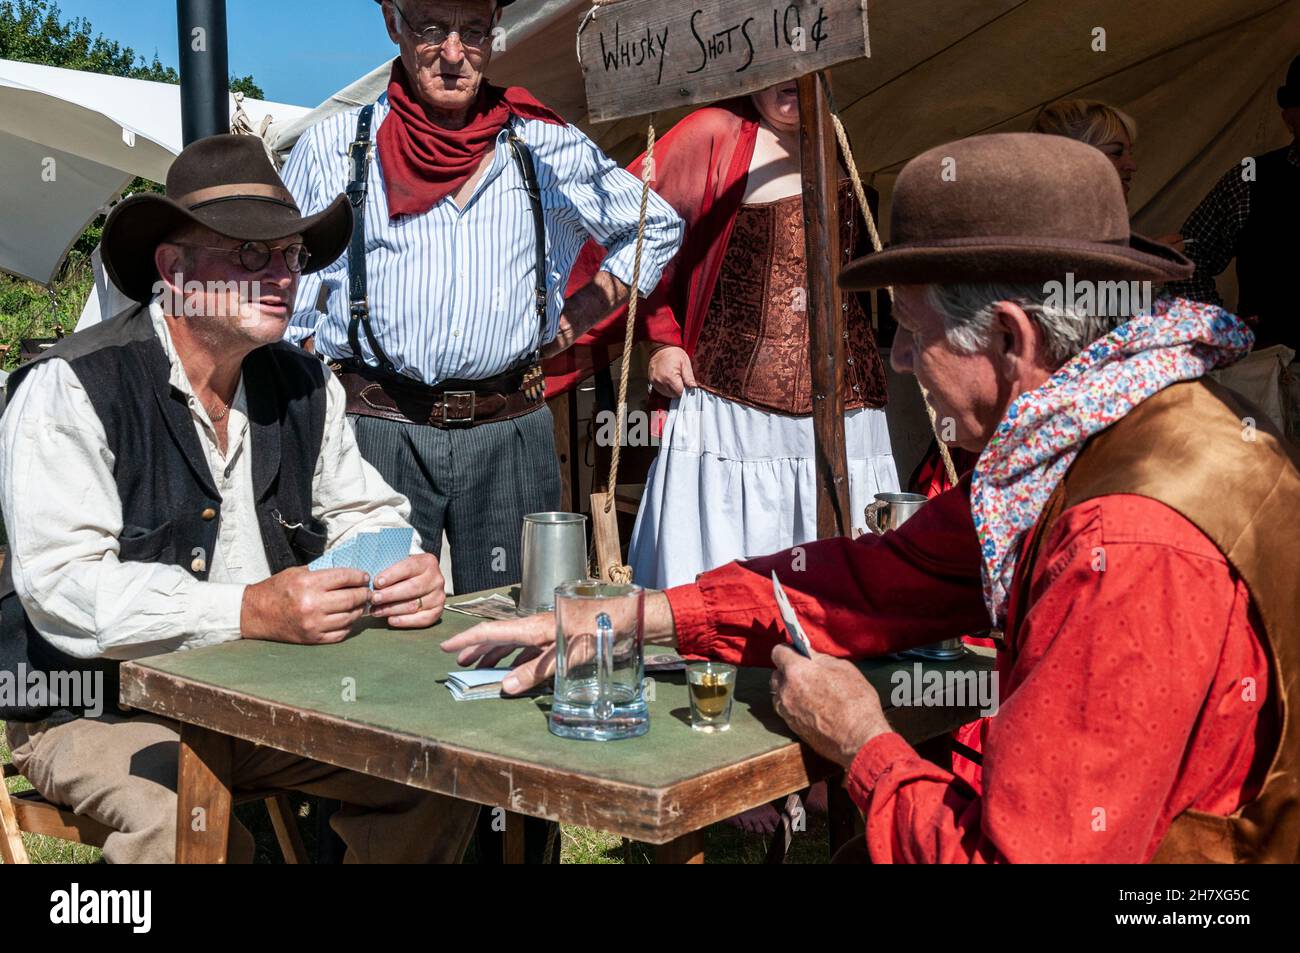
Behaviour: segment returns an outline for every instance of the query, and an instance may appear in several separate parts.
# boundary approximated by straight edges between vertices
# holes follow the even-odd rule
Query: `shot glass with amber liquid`
[[[736,675],[736,666],[717,662],[694,662],[687,667],[687,680],[690,703],[692,729],[704,732],[719,732],[729,730]]]

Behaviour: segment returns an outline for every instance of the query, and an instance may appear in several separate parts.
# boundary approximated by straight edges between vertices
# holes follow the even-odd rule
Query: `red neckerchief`
[[[521,87],[500,88],[482,81],[474,112],[464,128],[454,130],[435,124],[411,89],[410,81],[400,59],[395,59],[387,91],[390,111],[378,130],[377,149],[385,180],[390,218],[427,212],[439,201],[465,183],[477,169],[488,146],[493,142],[511,115],[562,125],[564,120]]]

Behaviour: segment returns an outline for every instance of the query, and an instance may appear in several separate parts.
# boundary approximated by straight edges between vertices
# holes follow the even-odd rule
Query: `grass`
[[[0,351],[4,351],[0,363],[0,369],[11,370],[19,363],[19,340],[26,338],[54,336],[56,327],[72,334],[83,307],[95,284],[89,257],[74,250],[69,256],[62,270],[49,289],[31,282],[0,274]]]
[[[650,845],[632,843],[625,848],[621,838],[595,830],[567,826],[561,828],[561,862],[568,864],[653,864],[654,850]],[[705,856],[708,863],[762,863],[766,855],[767,838],[747,834],[728,825],[719,824],[706,829]],[[24,834],[24,841],[32,862],[42,864],[91,864],[101,860],[99,849],[41,836]],[[248,804],[235,809],[237,817],[254,835],[257,846],[256,863],[283,863],[267,813],[260,804]],[[810,814],[806,831],[794,835],[787,863],[825,863],[828,858],[826,818]],[[314,849],[315,821],[310,815],[311,802],[295,796],[294,802],[299,811],[301,829],[309,853]],[[7,783],[11,794],[31,789],[23,779],[10,779]],[[9,761],[9,750],[4,734],[0,729],[0,763]],[[476,861],[472,845],[466,863]]]

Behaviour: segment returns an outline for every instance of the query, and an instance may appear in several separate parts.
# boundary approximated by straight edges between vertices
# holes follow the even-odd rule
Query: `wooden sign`
[[[596,8],[578,38],[591,120],[604,121],[743,95],[844,62],[870,55],[865,0],[642,0],[625,0]]]

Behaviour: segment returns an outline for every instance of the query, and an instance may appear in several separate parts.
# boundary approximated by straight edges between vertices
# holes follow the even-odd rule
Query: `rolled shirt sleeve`
[[[545,156],[539,167],[539,178],[544,180],[549,177],[584,230],[608,251],[599,269],[609,272],[630,288],[633,283],[642,188],[641,182],[607,156],[581,131],[568,125],[566,134],[553,139],[556,156]],[[651,190],[647,202],[639,286],[641,295],[649,295],[658,284],[664,269],[679,249],[684,235],[684,222],[668,203]],[[572,169],[572,175],[557,175],[555,169]]]

